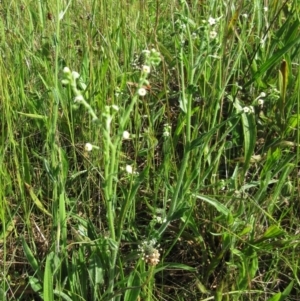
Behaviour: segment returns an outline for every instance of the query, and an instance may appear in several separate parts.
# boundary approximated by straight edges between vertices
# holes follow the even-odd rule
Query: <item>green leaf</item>
[[[182,207],[184,208],[180,208],[176,210],[175,211],[168,219],[168,221],[173,221],[181,218],[182,216],[183,218],[184,213],[190,209],[189,207]]]
[[[29,281],[30,285],[33,290],[33,291],[37,293],[42,291],[42,287],[41,283],[37,278],[33,277],[29,277]]]
[[[227,216],[229,213],[229,209],[225,206],[216,200],[211,198],[207,196],[201,195],[194,195],[195,197],[204,201],[211,205],[221,213]]]
[[[162,271],[166,269],[170,270],[174,269],[175,270],[183,270],[191,272],[195,272],[197,269],[194,267],[189,266],[184,264],[176,263],[170,263],[164,262],[155,269],[155,273],[161,272]]]
[[[280,300],[281,301],[285,300],[286,297],[290,295],[290,293],[294,286],[294,281],[293,279],[290,283],[282,293],[282,296]]]
[[[256,143],[256,125],[255,118],[254,114],[250,113],[248,114],[242,114],[241,117],[243,127],[244,141],[244,157],[245,161],[243,165],[243,169],[245,175],[249,167],[250,163],[252,159],[252,155],[254,154],[254,151]]]
[[[49,213],[48,210],[47,210],[39,199],[34,192],[32,187],[29,184],[25,183],[24,182],[26,189],[27,187],[27,189],[32,200],[38,208],[39,209],[44,213],[48,215],[50,217],[52,217],[52,214]]]
[[[288,52],[294,45],[300,42],[300,37],[299,37],[287,44],[286,45],[286,46],[279,50],[268,59],[265,63],[261,65],[257,72],[248,83],[245,84],[245,88],[246,87],[250,85],[255,81],[259,79],[262,75],[266,73],[266,71],[272,67],[280,61],[284,54]]]
[[[47,116],[35,114],[24,113],[22,112],[16,112],[19,114],[25,116],[29,118],[34,119],[46,120],[47,118]]]
[[[51,260],[52,256],[49,256],[50,254],[47,256],[45,270],[44,275],[44,279],[43,296],[43,300],[46,301],[52,301],[54,300],[53,285],[53,281],[52,276],[53,278],[51,267]]]
[[[57,296],[58,296],[62,299],[66,301],[73,301],[75,300],[71,298],[66,294],[61,291],[57,290],[54,290],[54,294]]]
[[[282,296],[280,292],[274,295],[270,298],[266,301],[280,301],[281,300],[281,296]]]
[[[280,229],[277,225],[273,225],[269,227],[263,235],[264,240],[265,239],[269,239],[274,238],[283,234],[284,234],[284,231]]]
[[[135,271],[131,273],[128,279],[127,286],[129,289],[125,291],[124,301],[134,301],[138,300],[139,295],[141,290],[141,281],[140,276],[137,271]]]
[[[41,276],[43,276],[40,269],[40,265],[39,263],[34,256],[26,241],[24,237],[22,237],[22,243],[24,252],[27,259],[30,265],[35,272],[40,278],[40,279],[44,278]]]

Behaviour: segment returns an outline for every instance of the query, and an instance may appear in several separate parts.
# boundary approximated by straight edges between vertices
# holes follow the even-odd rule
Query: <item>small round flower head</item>
[[[134,168],[130,165],[126,165],[125,169],[128,174],[136,175],[140,174],[138,172],[134,170]]]
[[[150,55],[150,51],[148,50],[144,50],[141,52],[148,56]]]
[[[141,253],[142,259],[151,266],[155,266],[159,263],[160,259],[159,260],[160,256],[159,250],[155,248],[156,241],[155,240],[151,240],[149,241],[145,241],[139,246],[139,250]]]
[[[116,111],[117,113],[119,111],[119,107],[116,105],[112,105],[112,107],[111,105],[112,109]]]
[[[243,109],[244,113],[249,113],[250,112],[250,108],[248,107],[244,107]]]
[[[248,14],[244,13],[246,14],[242,14],[242,18],[243,16],[246,20],[248,18]]]
[[[90,143],[86,143],[84,149],[86,149],[84,150],[88,152],[92,151],[93,147],[94,146]]]
[[[80,76],[80,74],[78,72],[74,71],[72,71],[72,76],[74,79],[78,79]]]
[[[143,88],[139,88],[138,90],[138,94],[141,96],[145,96],[147,93],[146,89],[142,87]]]
[[[264,100],[260,98],[260,99],[257,100],[258,105],[263,106],[264,102]]]
[[[62,79],[64,80],[61,80],[62,85],[67,85],[71,82],[67,79]]]
[[[215,39],[217,35],[217,32],[213,30],[212,32],[211,30],[209,34],[210,38],[211,39]]]
[[[268,7],[266,6],[262,9],[266,12],[268,11]]]
[[[80,103],[84,101],[84,99],[82,95],[80,95],[82,94],[78,95],[74,98],[74,102],[76,103]]]
[[[124,140],[125,139],[126,140],[130,138],[130,133],[128,131],[124,131],[122,136]]]
[[[170,135],[171,130],[171,126],[167,123],[165,124],[164,125],[163,136],[165,137],[169,137]]]
[[[259,96],[260,97],[266,97],[266,93],[265,92],[261,92]]]
[[[146,65],[143,65],[142,68],[142,72],[148,74],[150,73],[150,66]]]
[[[67,74],[71,73],[70,68],[69,70],[69,66],[68,68],[67,66],[63,68],[63,73]]]
[[[215,19],[211,17],[209,17],[208,22],[210,26],[211,24],[211,26],[216,24],[216,19]]]
[[[133,169],[131,165],[126,165],[126,169],[125,167],[127,173],[132,174],[133,174]]]

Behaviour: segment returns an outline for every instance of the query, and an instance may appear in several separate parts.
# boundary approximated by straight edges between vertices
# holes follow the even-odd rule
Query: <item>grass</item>
[[[202,300],[262,300],[267,301],[300,300],[299,263],[299,116],[300,90],[299,57],[299,8],[296,0],[279,1],[270,0],[265,7],[261,1],[100,1],[95,0],[42,2],[24,0],[1,5],[0,80],[1,120],[0,177],[1,258],[0,300],[114,300]]]

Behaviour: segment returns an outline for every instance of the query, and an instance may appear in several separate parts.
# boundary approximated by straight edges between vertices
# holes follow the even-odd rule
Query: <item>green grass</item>
[[[299,7],[297,0],[278,1],[270,0],[266,9],[261,1],[116,1],[89,0],[75,1],[22,1],[1,4],[0,43],[0,102],[1,114],[0,187],[1,249],[0,300],[94,300],[152,300],[240,300],[267,301],[300,300],[299,266],[299,137],[300,102]]]

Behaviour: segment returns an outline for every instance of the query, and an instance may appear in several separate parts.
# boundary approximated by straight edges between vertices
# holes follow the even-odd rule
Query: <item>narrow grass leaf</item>
[[[183,270],[191,272],[195,272],[197,269],[193,267],[189,266],[185,264],[175,263],[170,263],[164,262],[164,263],[160,265],[155,269],[155,273],[161,272],[162,271],[166,269],[169,270]]]
[[[54,290],[55,297],[56,296],[57,296],[61,298],[62,300],[69,301],[73,301],[75,300],[71,298],[66,294],[58,290]]]
[[[202,200],[211,205],[221,213],[227,216],[229,213],[229,209],[218,201],[214,199],[207,196],[201,195],[193,195],[197,198]]]
[[[32,114],[28,113],[18,112],[18,114],[25,116],[32,119],[46,120],[47,118],[47,116],[36,114]]]
[[[281,301],[285,300],[285,298],[289,296],[294,286],[294,280],[292,280],[282,293],[282,296],[280,300]]]
[[[244,139],[244,161],[243,168],[244,174],[246,173],[248,169],[252,159],[252,155],[253,155],[256,143],[256,123],[254,114],[250,113],[251,114],[242,114],[241,120],[242,120]]]
[[[32,187],[29,184],[25,183],[24,183],[26,188],[29,193],[30,196],[32,200],[38,208],[40,210],[44,213],[50,217],[52,217],[52,214],[49,213],[48,210],[47,210],[39,199],[34,192]]]
[[[47,256],[45,269],[44,275],[43,292],[43,300],[46,301],[52,301],[54,300],[53,285],[53,277],[51,267],[51,260],[52,256],[49,256],[52,254],[50,254]]]
[[[258,79],[264,74],[272,67],[280,61],[284,54],[285,54],[293,47],[298,43],[300,42],[300,37],[298,37],[298,38],[292,41],[284,47],[271,56],[265,63],[263,63],[257,72],[249,82],[245,84],[245,87],[249,86],[251,84]]]
[[[124,301],[132,301],[139,300],[139,297],[141,289],[141,282],[140,275],[137,273],[139,272],[134,271],[134,272],[130,274],[129,279],[128,277],[127,285],[129,288],[130,289],[126,290],[124,298]]]
[[[273,225],[269,227],[263,235],[264,240],[265,239],[269,239],[277,237],[285,233],[284,232],[284,231],[280,229],[277,225]]]
[[[282,295],[280,292],[276,294],[267,300],[268,301],[280,301],[282,296]]]
[[[38,276],[42,279],[42,274],[40,269],[40,265],[33,254],[26,241],[24,237],[22,237],[22,243],[24,252],[27,259],[31,267]]]

